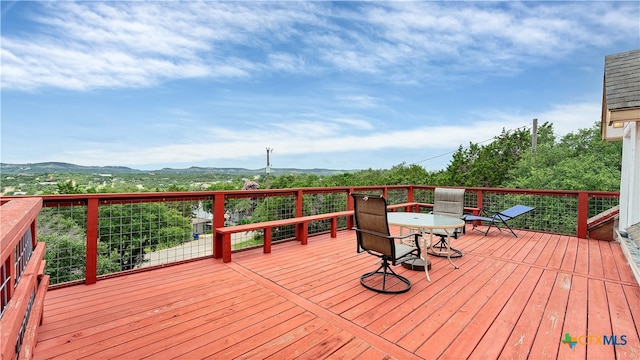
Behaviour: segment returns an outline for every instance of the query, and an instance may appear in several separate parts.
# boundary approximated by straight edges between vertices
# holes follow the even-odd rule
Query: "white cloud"
[[[563,104],[556,104],[546,111],[536,116],[541,121],[553,123],[554,129],[554,133],[559,136],[563,136],[569,133],[575,132],[579,129],[591,128],[596,123],[601,122],[602,104],[584,102],[583,103]]]
[[[2,24],[2,97],[25,98],[32,105],[50,95],[70,103],[48,103],[49,114],[32,112],[47,122],[37,134],[28,134],[20,122],[34,115],[17,105],[3,107],[3,132],[10,128],[15,136],[3,140],[3,161],[23,156],[26,161],[65,161],[89,165],[135,165],[211,163],[262,158],[266,146],[276,149],[276,155],[315,165],[313,157],[322,155],[333,162],[350,161],[368,167],[384,160],[376,155],[388,152],[395,162],[431,157],[474,142],[485,142],[507,129],[530,125],[533,118],[553,123],[557,135],[592,126],[600,117],[600,103],[567,103],[594,89],[576,89],[554,81],[561,89],[543,89],[544,79],[533,78],[540,72],[566,71],[570,72],[563,82],[584,66],[592,67],[578,76],[601,78],[603,70],[584,60],[571,69],[572,56],[596,55],[638,31],[638,6],[630,2],[435,2],[431,1],[385,2],[178,2],[98,1],[82,2],[54,1],[30,4],[32,22],[21,27]],[[115,115],[106,111],[93,118],[91,105],[107,110],[119,97],[140,100],[128,103]],[[92,118],[72,130],[75,106],[84,108],[84,119]],[[123,90],[78,93],[98,88]],[[525,71],[520,84],[515,76]],[[193,78],[195,82],[173,81]],[[147,122],[157,117],[153,127]]]
[[[109,151],[93,151],[74,150],[61,155],[65,158],[73,158],[77,164],[101,164],[106,158],[113,164],[141,165],[175,163],[186,163],[209,162],[255,157],[263,152],[266,145],[277,150],[278,156],[330,154],[337,156],[342,153],[375,151],[388,149],[403,149],[410,153],[420,154],[429,151],[442,152],[466,145],[470,142],[481,143],[493,138],[505,128],[505,124],[531,125],[531,117],[526,115],[492,114],[493,120],[478,119],[465,125],[437,126],[428,126],[392,131],[379,131],[370,127],[366,121],[347,119],[333,119],[331,123],[308,121],[274,124],[266,124],[257,128],[250,128],[240,132],[230,128],[213,128],[206,131],[199,131],[200,135],[198,142],[149,147],[136,145]],[[561,105],[547,113],[539,115],[541,121],[551,121],[559,126],[558,133],[569,127],[575,132],[575,120],[595,109],[589,104]]]
[[[76,2],[60,1],[34,5],[33,19],[43,31],[39,33],[16,33],[5,27],[2,36],[3,88],[28,90],[49,87],[81,90],[106,87],[146,87],[168,80],[194,77],[203,78],[250,78],[274,71],[297,73],[320,70],[380,74],[388,80],[408,83],[424,77],[447,76],[451,71],[434,71],[438,66],[471,73],[517,71],[523,64],[562,57],[581,47],[613,41],[637,31],[637,6],[628,2],[581,3],[537,2],[532,3],[468,2],[366,2],[349,4],[316,2],[126,2]]]

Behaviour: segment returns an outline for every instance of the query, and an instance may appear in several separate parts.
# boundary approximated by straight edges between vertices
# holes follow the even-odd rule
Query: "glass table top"
[[[388,224],[408,227],[426,229],[445,229],[456,228],[464,226],[465,222],[461,219],[449,216],[429,214],[408,212],[389,212],[387,215]]]

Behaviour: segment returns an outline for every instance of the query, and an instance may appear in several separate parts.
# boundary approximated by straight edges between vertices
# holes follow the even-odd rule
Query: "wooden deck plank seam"
[[[227,265],[252,280],[257,282],[288,300],[302,307],[306,310],[348,332],[361,339],[365,339],[372,345],[398,359],[420,359],[419,357],[394,343],[391,342],[384,338],[361,327],[356,325],[340,316],[298,295],[293,293],[270,280],[237,263],[232,262]]]
[[[507,258],[503,258],[490,255],[479,254],[471,253],[465,253],[465,255],[475,256],[494,259],[512,263],[520,264],[540,269],[545,270],[555,271],[559,273],[564,273],[572,275],[582,276],[591,279],[599,280],[613,283],[623,285],[627,285],[631,286],[640,287],[640,284],[635,283],[630,281],[613,279],[604,277],[600,277],[595,275],[587,274],[574,271],[569,271],[565,270],[555,267],[544,266],[528,263],[518,261]]]

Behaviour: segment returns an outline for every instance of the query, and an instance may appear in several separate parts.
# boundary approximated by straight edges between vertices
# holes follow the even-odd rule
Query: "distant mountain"
[[[19,164],[12,164],[0,163],[0,174],[30,174],[53,173],[72,173],[125,174],[147,173],[166,174],[218,174],[241,175],[256,175],[263,174],[266,169],[224,168],[202,167],[192,167],[184,169],[179,169],[165,168],[157,170],[146,171],[122,166],[84,166],[59,162],[45,162],[41,163]],[[272,168],[270,172],[274,175],[291,174],[304,174],[329,175],[352,172],[356,170],[307,169],[281,168]]]
[[[4,174],[12,174],[55,173],[110,173],[114,174],[131,173],[141,173],[142,171],[126,167],[116,166],[107,166],[103,167],[95,166],[84,166],[59,162],[46,162],[42,163],[16,164],[10,164],[0,163],[0,171]]]

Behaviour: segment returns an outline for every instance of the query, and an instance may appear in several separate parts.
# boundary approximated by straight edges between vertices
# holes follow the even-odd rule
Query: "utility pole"
[[[273,149],[268,147],[266,149],[266,156],[267,154],[266,161],[267,161],[266,166],[266,170],[265,168],[266,174],[266,189],[269,189],[270,187],[269,182],[269,178],[271,170],[270,155],[271,152],[273,152]]]
[[[533,119],[532,134],[532,152],[536,152],[537,142],[537,135],[538,119],[536,118]]]

